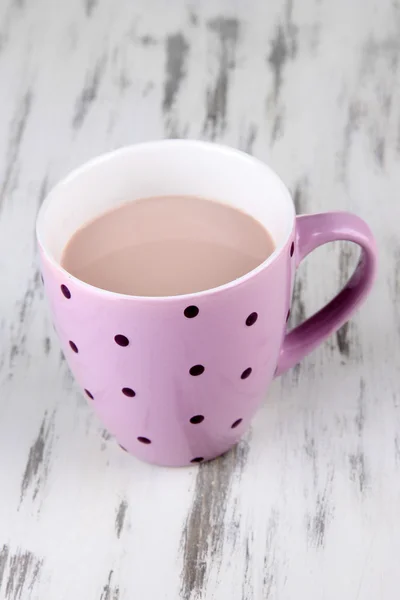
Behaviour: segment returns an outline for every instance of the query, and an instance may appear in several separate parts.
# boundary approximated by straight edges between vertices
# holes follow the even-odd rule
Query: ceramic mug
[[[92,406],[123,449],[143,460],[161,465],[178,466],[210,460],[233,447],[247,428],[273,377],[292,367],[346,321],[370,290],[375,275],[376,255],[374,239],[368,226],[359,217],[342,212],[297,216],[290,193],[275,173],[259,160],[234,149],[204,142],[181,140],[167,140],[136,145],[120,149],[95,159],[72,173],[52,190],[42,205],[36,224],[44,283],[57,332],[70,367]],[[214,289],[173,297],[135,297],[98,289],[75,278],[62,268],[60,261],[64,247],[78,228],[109,209],[135,199],[176,194],[198,196],[218,200],[248,213],[269,230],[277,248],[262,264],[242,277]],[[337,296],[316,314],[288,333],[287,328],[295,271],[301,260],[316,247],[336,240],[348,240],[361,246],[361,257],[354,274]]]

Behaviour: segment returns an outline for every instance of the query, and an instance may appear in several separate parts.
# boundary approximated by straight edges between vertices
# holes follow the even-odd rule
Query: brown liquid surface
[[[165,296],[192,293],[220,286],[240,277],[257,267],[274,251],[274,243],[269,233],[258,221],[241,211],[215,201],[191,196],[168,196],[144,199],[128,203],[103,214],[77,231],[67,244],[62,257],[62,266],[70,273],[81,280],[99,288],[130,295],[145,296]]]

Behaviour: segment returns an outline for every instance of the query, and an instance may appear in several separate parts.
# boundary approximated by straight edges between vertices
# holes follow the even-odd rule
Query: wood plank
[[[400,321],[400,168],[400,6],[390,0],[290,0],[233,2],[229,0],[124,0],[72,0],[58,4],[49,0],[2,0],[0,8],[0,298],[0,599],[70,599],[121,600],[127,598],[249,600],[291,600],[296,597],[333,599],[397,599],[400,522],[397,514],[400,495],[399,343]],[[218,141],[243,149],[270,163],[293,191],[298,212],[352,210],[369,221],[376,235],[380,254],[380,273],[372,295],[348,326],[273,385],[250,430],[234,452],[200,468],[171,470],[149,467],[120,452],[81,396],[60,353],[41,288],[34,237],[36,212],[50,187],[73,167],[98,154],[121,145],[162,137],[192,137]],[[321,306],[349,276],[357,252],[340,244],[318,250],[301,266],[295,286],[292,325]]]

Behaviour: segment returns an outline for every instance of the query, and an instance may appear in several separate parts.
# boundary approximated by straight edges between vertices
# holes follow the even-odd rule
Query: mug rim
[[[139,301],[164,302],[168,300],[187,300],[191,298],[197,298],[222,292],[244,284],[262,271],[266,269],[277,259],[292,237],[296,213],[294,203],[290,191],[276,172],[263,161],[241,150],[222,144],[200,140],[182,139],[161,139],[122,146],[116,149],[103,153],[92,158],[72,170],[52,187],[43,202],[38,212],[35,229],[37,242],[43,255],[48,262],[68,279],[81,286],[89,291],[117,299],[129,299]],[[292,224],[285,238],[277,245],[272,253],[258,266],[238,278],[221,285],[196,292],[192,292],[184,294],[160,296],[141,296],[110,291],[90,284],[74,276],[61,265],[46,248],[41,235],[45,211],[52,201],[53,194],[61,187],[68,184],[90,168],[98,166],[120,155],[134,151],[139,152],[151,147],[155,148],[159,146],[193,146],[207,150],[213,150],[226,155],[235,156],[241,159],[262,167],[275,181],[281,189],[283,197],[288,206],[291,217]]]

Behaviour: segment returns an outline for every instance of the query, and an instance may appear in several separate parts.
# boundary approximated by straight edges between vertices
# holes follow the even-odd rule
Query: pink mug
[[[143,460],[160,465],[178,466],[210,460],[233,447],[249,425],[273,377],[287,370],[345,323],[370,290],[376,270],[376,248],[370,229],[358,216],[337,212],[296,217],[291,195],[277,175],[259,160],[234,149],[200,141],[168,140],[146,143],[120,149],[95,159],[75,171],[51,191],[41,208],[36,225],[44,282],[55,324],[67,360],[78,382],[102,421],[123,449]],[[59,265],[63,249],[78,228],[110,208],[131,200],[157,196],[192,195],[219,200],[250,214],[266,227],[275,241],[276,249],[259,267],[230,283],[202,292],[170,297],[135,297],[99,289],[76,279]],[[337,296],[316,314],[287,334],[286,330],[296,268],[302,259],[316,247],[336,240],[348,240],[361,245],[361,257],[353,275]]]

